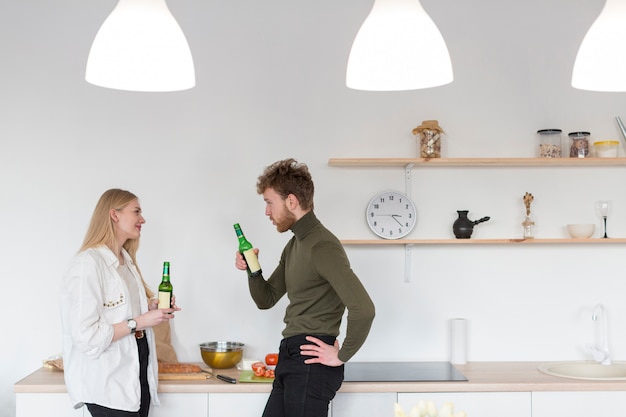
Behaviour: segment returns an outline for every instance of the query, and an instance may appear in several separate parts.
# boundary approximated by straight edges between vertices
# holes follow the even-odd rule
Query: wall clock
[[[415,226],[417,221],[417,213],[415,205],[408,196],[399,192],[391,191],[385,191],[377,194],[371,199],[367,206],[366,215],[366,220],[371,230],[377,235],[382,238],[389,239],[399,239],[410,233]]]

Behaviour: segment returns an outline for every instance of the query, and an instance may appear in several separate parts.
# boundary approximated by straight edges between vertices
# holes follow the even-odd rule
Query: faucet
[[[606,312],[602,304],[597,304],[594,309],[592,315],[592,320],[597,321],[600,315],[601,321],[600,337],[602,345],[601,350],[594,346],[588,347],[593,355],[595,361],[603,365],[610,365],[611,361],[608,344],[608,331],[607,318]]]

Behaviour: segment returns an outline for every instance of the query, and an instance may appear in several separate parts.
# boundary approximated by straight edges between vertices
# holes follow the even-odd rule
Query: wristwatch
[[[127,320],[127,325],[129,329],[131,334],[135,332],[136,330],[137,324],[135,320],[131,318]]]

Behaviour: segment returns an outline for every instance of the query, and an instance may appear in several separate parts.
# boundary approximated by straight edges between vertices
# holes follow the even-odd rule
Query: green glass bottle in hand
[[[234,227],[236,233],[239,241],[239,246],[238,250],[244,257],[246,261],[247,265],[247,269],[249,276],[253,277],[261,275],[262,273],[261,267],[256,254],[254,251],[253,246],[246,238],[243,233],[239,224],[237,222]]]
[[[158,309],[170,308],[172,307],[172,303],[173,287],[170,281],[170,262],[163,262],[163,271],[162,280],[158,288]]]

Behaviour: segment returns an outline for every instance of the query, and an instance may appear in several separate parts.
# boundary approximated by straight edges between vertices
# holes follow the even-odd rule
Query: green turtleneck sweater
[[[250,293],[258,308],[267,309],[273,307],[285,293],[289,299],[284,318],[286,326],[283,332],[283,337],[298,335],[325,335],[338,336],[342,317],[346,308],[348,309],[346,334],[338,356],[343,362],[347,362],[363,344],[369,332],[375,313],[375,307],[364,287],[352,270],[343,247],[337,238],[320,223],[313,211],[309,211],[293,225],[291,229],[294,235],[284,249],[278,266],[267,281],[261,276],[248,278]]]

